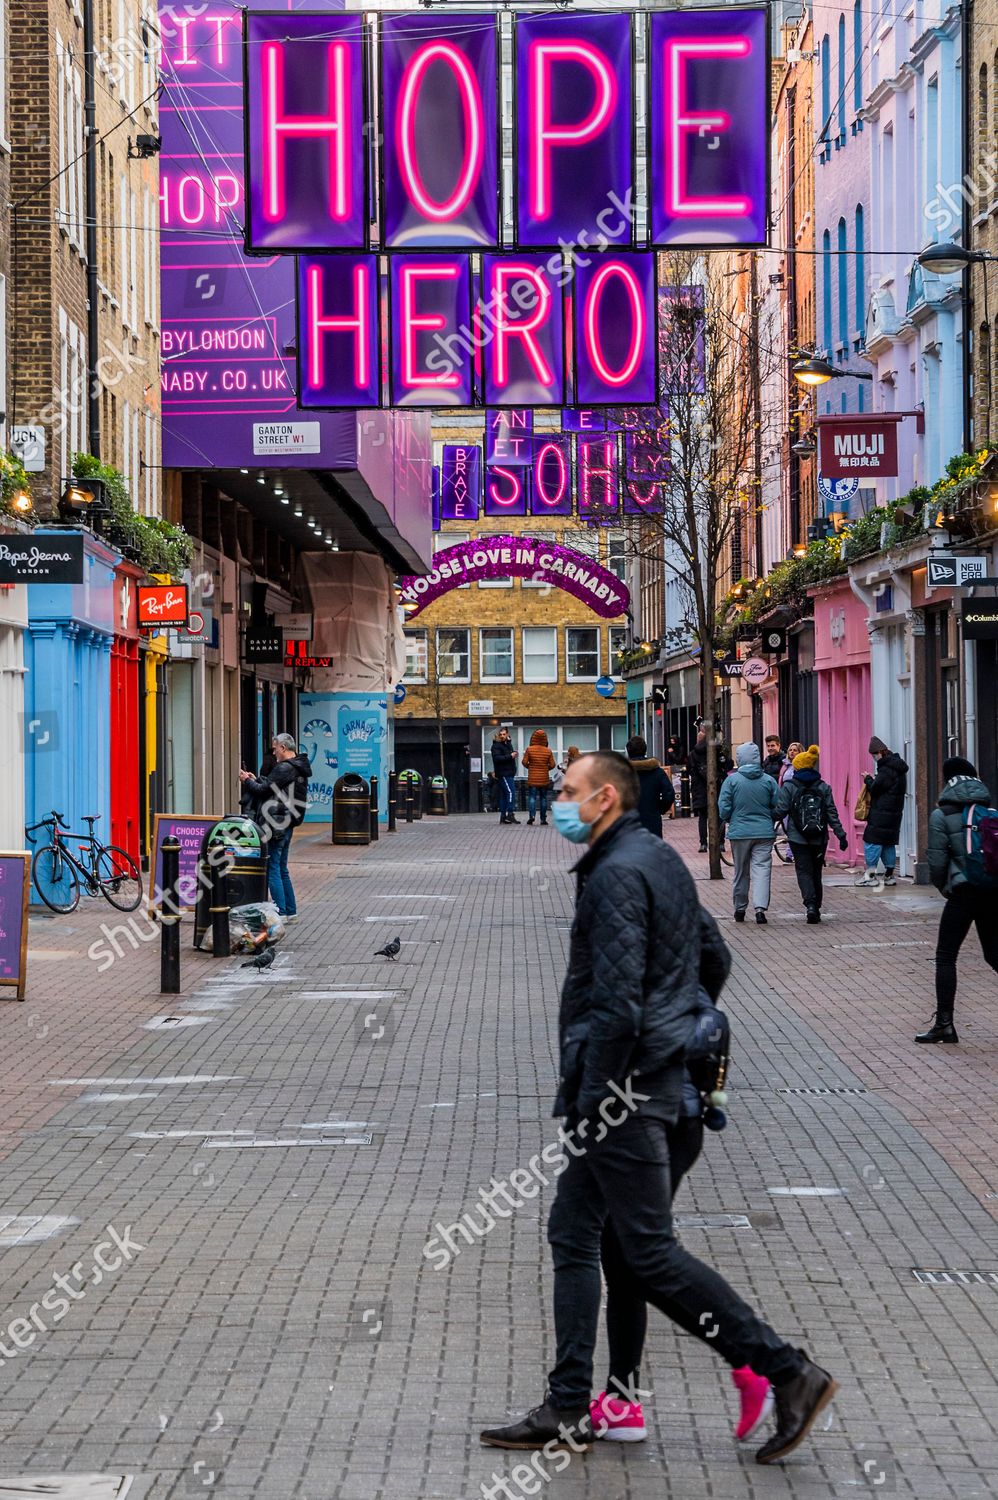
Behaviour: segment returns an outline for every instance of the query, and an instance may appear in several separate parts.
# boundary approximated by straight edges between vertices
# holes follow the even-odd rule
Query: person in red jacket
[[[551,787],[551,774],[556,765],[554,756],[548,745],[546,733],[542,730],[534,730],[530,743],[522,758],[522,762],[528,773],[528,824],[533,825],[539,809],[541,824],[547,824],[548,798]]]

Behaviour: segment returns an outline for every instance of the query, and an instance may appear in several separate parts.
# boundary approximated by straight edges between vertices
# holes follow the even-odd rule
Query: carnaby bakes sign
[[[612,619],[627,611],[630,600],[629,590],[613,574],[592,559],[570,548],[525,537],[498,536],[472,539],[441,551],[435,556],[433,569],[425,576],[409,576],[399,579],[402,603],[415,605],[414,614],[446,593],[464,583],[480,580],[517,576],[558,587],[583,601],[598,615]]]
[[[31,582],[78,584],[83,583],[84,547],[82,534],[65,535],[37,534],[26,536],[0,535],[0,584]]]
[[[818,419],[820,473],[828,480],[855,477],[895,477],[898,473],[897,415],[884,414],[875,417],[846,415],[825,416]]]

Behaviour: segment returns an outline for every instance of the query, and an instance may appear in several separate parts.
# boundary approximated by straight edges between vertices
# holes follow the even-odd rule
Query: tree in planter
[[[628,525],[628,551],[648,571],[662,568],[679,583],[680,617],[667,623],[666,638],[672,646],[691,646],[699,653],[702,715],[707,732],[708,840],[711,879],[721,879],[720,828],[717,814],[718,762],[721,743],[713,662],[725,628],[719,616],[725,564],[738,557],[743,520],[756,515],[759,507],[758,394],[763,356],[750,319],[742,326],[729,315],[730,287],[721,268],[710,257],[681,254],[668,257],[665,281],[673,290],[658,323],[661,403],[668,410],[668,431],[662,442],[664,464],[660,486],[661,514],[646,514]]]

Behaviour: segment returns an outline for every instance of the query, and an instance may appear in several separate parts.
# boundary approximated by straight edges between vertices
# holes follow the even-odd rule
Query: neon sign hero
[[[247,132],[246,246],[249,253],[384,250],[553,249],[600,241],[599,214],[615,201],[638,207],[638,176],[647,182],[648,245],[755,245],[765,243],[767,223],[768,46],[765,8],[736,6],[714,11],[652,12],[640,20],[647,28],[647,73],[639,80],[634,60],[634,13],[516,14],[512,30],[515,141],[511,168],[499,150],[499,77],[505,55],[497,18],[484,13],[383,15],[377,45],[359,14],[247,14],[245,21]],[[648,118],[645,172],[638,174],[633,121],[640,106]],[[635,211],[614,243],[625,249],[635,244]],[[512,224],[504,227],[499,205],[512,202]],[[377,72],[376,98],[368,98],[367,79]]]

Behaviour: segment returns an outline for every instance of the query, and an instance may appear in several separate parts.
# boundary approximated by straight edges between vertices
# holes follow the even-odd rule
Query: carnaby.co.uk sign
[[[378,405],[515,407],[654,404],[657,398],[656,248],[671,245],[759,245],[766,241],[768,193],[768,28],[765,8],[735,6],[711,12],[516,14],[507,29],[494,14],[396,14],[381,16],[376,34],[359,14],[246,14],[246,253],[298,255],[298,400],[310,411]],[[499,77],[507,71],[513,80],[514,150],[501,150]],[[642,161],[638,159],[634,119],[639,111],[649,120]],[[635,40],[640,32],[648,70],[638,76]]]
[[[526,537],[497,536],[486,538],[474,538],[437,552],[432,570],[426,576],[407,576],[399,580],[401,603],[415,607],[409,613],[414,615],[447,592],[463,584],[480,580],[517,576],[558,587],[586,603],[597,615],[612,619],[627,611],[630,600],[629,590],[613,574],[592,559],[570,548]]]

